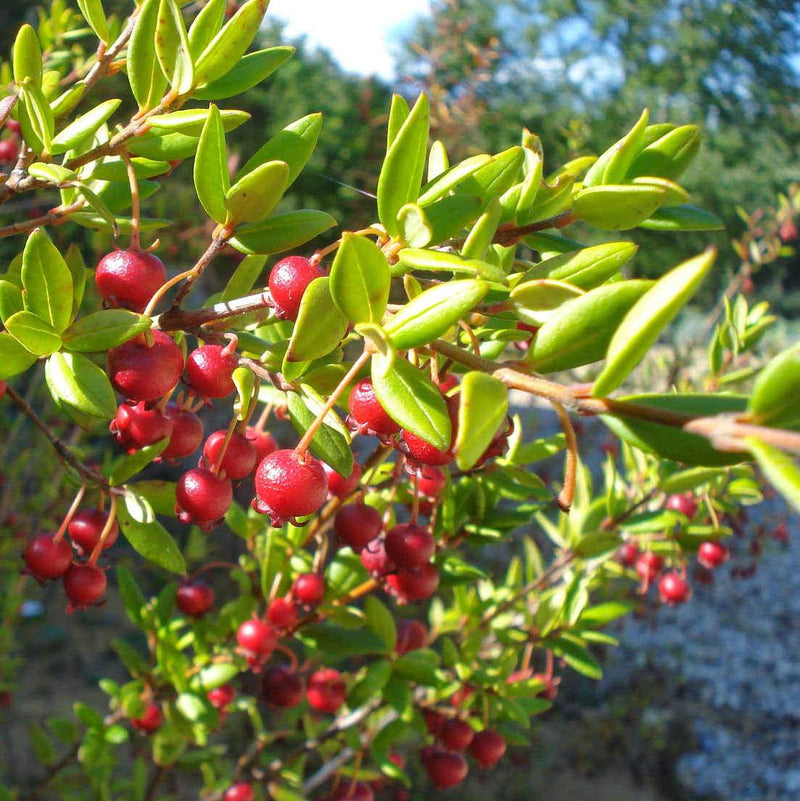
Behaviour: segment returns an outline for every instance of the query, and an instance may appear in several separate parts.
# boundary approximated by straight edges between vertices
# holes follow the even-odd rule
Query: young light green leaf
[[[60,349],[62,344],[58,331],[48,322],[29,311],[19,311],[8,318],[5,322],[6,329],[27,349],[37,356],[46,356]]]
[[[77,174],[72,170],[56,164],[36,162],[28,167],[28,174],[40,180],[57,185],[77,179]]]
[[[77,0],[78,6],[83,16],[94,32],[101,41],[108,44],[110,39],[108,23],[103,8],[101,0]]]
[[[639,227],[650,230],[671,231],[691,231],[724,230],[725,226],[722,220],[716,215],[711,212],[697,206],[687,203],[682,205],[660,208],[645,221],[640,223]]]
[[[36,229],[28,238],[23,253],[22,276],[25,308],[52,325],[57,332],[63,332],[71,321],[73,301],[73,284],[70,270],[61,254],[51,241],[44,229]]]
[[[188,34],[189,48],[192,58],[196,61],[222,26],[224,20],[227,0],[209,0],[196,16],[189,29]]]
[[[500,380],[481,372],[471,371],[466,374],[461,383],[461,389],[458,418],[458,433],[455,444],[456,464],[460,470],[467,471],[475,465],[491,442],[500,427],[504,424],[508,409],[508,389]]]
[[[487,201],[504,193],[518,180],[525,157],[525,150],[519,146],[514,146],[493,156],[489,162],[483,165],[460,181],[455,191],[459,194],[464,194],[477,196]]]
[[[618,273],[621,268],[631,260],[638,250],[638,246],[631,242],[614,242],[583,248],[579,250],[566,252],[544,260],[529,270],[524,277],[524,281],[540,278],[548,278],[553,280],[566,282],[582,289],[591,289],[599,286]]]
[[[329,416],[315,434],[310,445],[311,451],[319,458],[342,475],[350,475],[353,468],[353,455],[348,441],[341,431],[329,424]],[[316,412],[309,408],[306,401],[299,393],[290,392],[286,393],[287,407],[292,424],[299,435],[303,435],[313,422],[316,416]]]
[[[18,32],[13,47],[12,55],[13,73],[14,81],[21,86],[27,79],[38,87],[42,85],[43,65],[41,47],[36,32],[32,26],[24,23]]]
[[[117,408],[114,392],[106,373],[99,367],[80,354],[57,352],[48,358],[46,365],[46,379],[49,390],[56,400],[85,414],[109,420],[115,416]]]
[[[114,461],[107,473],[109,483],[113,486],[119,486],[138,474],[159,455],[169,445],[169,437],[164,437],[156,442],[145,446],[130,454],[123,454]]]
[[[177,111],[153,116],[148,118],[149,126],[158,131],[167,131],[171,133],[179,133],[186,136],[199,137],[204,129],[208,117],[211,109],[201,108],[199,109],[184,109]],[[224,131],[228,132],[234,130],[250,119],[250,113],[233,109],[218,110]]]
[[[123,534],[134,550],[147,560],[168,571],[181,575],[186,573],[185,560],[173,538],[156,519],[152,509],[146,500],[129,489],[124,496],[124,502],[117,505],[118,521]]]
[[[800,393],[800,344],[795,344],[775,356],[759,374],[752,391],[748,409],[755,424],[779,428],[800,428],[800,404],[798,400]]]
[[[263,270],[267,260],[266,255],[251,255],[244,258],[231,276],[222,294],[221,300],[224,302],[245,296],[249,293]]]
[[[339,344],[347,329],[348,321],[333,301],[330,289],[330,277],[320,277],[311,282],[304,293],[295,325],[286,355],[286,362],[305,362],[327,355]]]
[[[55,119],[68,114],[75,108],[82,99],[86,91],[86,84],[83,82],[78,82],[67,89],[55,99],[50,101],[50,107]]]
[[[225,198],[230,186],[226,145],[222,118],[216,106],[212,104],[201,133],[193,170],[194,185],[198,198],[207,214],[218,223],[223,224],[227,217]]]
[[[700,147],[701,135],[697,125],[686,125],[666,131],[660,138],[647,145],[635,159],[628,171],[627,180],[640,176],[657,176],[675,180],[682,174],[696,156]]]
[[[399,236],[405,244],[413,248],[437,245],[457,235],[479,215],[482,204],[481,198],[454,195],[445,197],[424,208],[415,203],[405,204],[398,213]]]
[[[7,379],[26,371],[38,358],[26,348],[10,334],[5,332],[0,332],[0,380]]]
[[[76,119],[57,134],[52,140],[51,153],[60,154],[76,147],[93,136],[118,108],[121,102],[118,98],[105,101]]]
[[[579,190],[573,197],[573,212],[578,219],[606,230],[626,230],[636,227],[652,216],[665,200],[666,192],[662,187],[643,185],[600,185]]]
[[[259,166],[239,179],[226,193],[224,201],[229,223],[235,224],[260,222],[267,218],[285,193],[288,184],[289,168],[285,161],[269,161]]]
[[[632,163],[643,149],[645,145],[645,134],[649,119],[649,111],[645,109],[637,122],[629,132],[609,149],[607,159],[605,154],[591,167],[584,178],[583,184],[587,187],[602,184],[621,184],[624,180]]]
[[[157,58],[162,70],[174,92],[181,96],[188,94],[194,85],[194,67],[186,29],[177,0],[160,0],[155,40],[155,49]]]
[[[330,289],[333,300],[340,311],[353,323],[371,322],[380,323],[387,305],[391,281],[391,277],[387,259],[375,243],[365,237],[345,232],[330,271]]]
[[[754,437],[747,437],[745,443],[755,458],[762,472],[769,482],[778,490],[797,512],[800,512],[800,469],[796,463],[790,456],[774,447]]]
[[[393,265],[393,274],[402,274],[406,268],[437,272],[442,271],[483,277],[487,280],[502,283],[507,283],[507,277],[502,269],[486,261],[474,259],[466,260],[457,254],[434,250],[413,248],[404,248],[398,252],[398,265]]]
[[[431,147],[428,158],[428,164],[426,177],[428,182],[432,181],[448,170],[450,166],[449,158],[445,146],[440,140],[435,140]]]
[[[194,98],[200,100],[221,100],[241,94],[260,84],[291,58],[295,51],[295,47],[282,46],[256,51],[246,55],[226,74],[192,93]]]
[[[48,156],[54,130],[54,119],[52,111],[41,89],[35,84],[30,81],[26,81],[19,91],[18,115],[22,136],[28,146],[39,156]]]
[[[537,279],[517,285],[511,292],[510,299],[515,314],[525,323],[536,326],[544,325],[565,304],[583,294],[582,290],[570,284],[548,279]]]
[[[277,214],[260,223],[243,225],[237,228],[235,236],[229,242],[240,251],[249,254],[275,254],[294,249],[306,243],[321,233],[336,225],[336,220],[329,214],[316,210],[299,210]]]
[[[492,162],[492,157],[487,154],[480,154],[466,159],[452,167],[447,168],[444,172],[429,180],[423,187],[417,202],[423,207],[435,202],[446,196],[462,182],[479,169]]]
[[[502,210],[499,199],[494,197],[482,215],[475,223],[461,248],[461,255],[466,259],[483,259],[499,226]]]
[[[387,130],[387,140],[386,149],[389,150],[410,113],[410,109],[407,102],[404,97],[398,94],[392,94]]]
[[[63,334],[64,347],[73,352],[95,352],[106,351],[127,341],[150,328],[151,322],[149,317],[123,309],[109,309],[96,312],[84,317],[65,330]]]
[[[397,627],[393,616],[386,606],[379,601],[374,595],[368,595],[366,600],[364,609],[366,617],[367,626],[384,641],[387,650],[393,651],[397,642]]]
[[[133,29],[127,51],[126,69],[132,92],[141,112],[147,111],[157,106],[167,87],[167,80],[159,65],[156,53],[155,43],[159,12],[160,0],[145,0],[140,7]]]
[[[11,316],[24,309],[24,302],[21,288],[6,280],[0,280],[0,319],[5,323]]]

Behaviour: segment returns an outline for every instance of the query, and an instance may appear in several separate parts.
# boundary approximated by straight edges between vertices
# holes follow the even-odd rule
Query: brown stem
[[[563,487],[557,498],[558,507],[564,512],[569,512],[574,499],[578,460],[578,447],[577,438],[568,414],[560,403],[553,401],[552,405],[558,416],[565,436],[566,444],[565,474]]]
[[[166,332],[176,330],[185,330],[199,327],[203,325],[232,317],[269,309],[271,298],[269,292],[265,291],[260,293],[233,300],[221,302],[209,307],[196,310],[185,310],[177,308],[173,308],[153,318],[153,327]]]
[[[178,309],[191,290],[194,284],[201,276],[205,269],[219,252],[224,248],[232,232],[224,229],[215,235],[211,242],[196,264],[176,295],[170,310]]]
[[[64,535],[82,500],[86,490],[86,484],[85,480],[82,484],[60,526],[53,538],[54,542],[60,542]]]
[[[49,225],[51,226],[60,225],[69,221],[69,215],[85,207],[85,201],[81,200],[65,207],[60,206],[55,208],[43,215],[26,221],[13,223],[0,228],[0,238],[4,238],[30,232],[39,227]]]
[[[110,507],[107,519],[97,543],[92,551],[88,560],[87,564],[91,566],[95,566],[111,533],[116,519],[116,495],[112,493],[110,497]]]
[[[140,199],[138,182],[132,162],[129,156],[126,154],[121,157],[125,165],[129,183],[132,204],[131,209],[131,220],[130,249],[134,251],[141,251],[140,224]]]

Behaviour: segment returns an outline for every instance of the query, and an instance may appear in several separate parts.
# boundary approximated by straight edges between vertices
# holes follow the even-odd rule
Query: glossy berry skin
[[[677,572],[670,572],[663,575],[659,582],[658,589],[660,600],[664,603],[671,606],[683,604],[688,601],[691,597],[692,592],[689,584],[681,574]]]
[[[309,703],[313,709],[321,712],[334,713],[343,705],[346,695],[346,684],[344,679],[338,671],[330,668],[324,668],[315,672],[309,679],[306,694]]]
[[[625,542],[620,547],[617,552],[618,561],[625,567],[633,567],[640,553],[638,547],[633,542]]]
[[[277,634],[273,627],[258,619],[253,618],[245,621],[238,628],[236,637],[238,645],[247,653],[262,659],[269,657],[274,649],[277,642]]]
[[[396,568],[386,553],[384,541],[377,538],[368,543],[361,552],[360,557],[363,566],[372,576],[377,577],[385,576]]]
[[[331,495],[341,499],[345,498],[357,489],[359,485],[361,476],[361,469],[358,463],[355,461],[351,475],[345,478],[323,462],[323,468],[326,472],[328,483],[328,488]]]
[[[413,434],[409,431],[402,431],[401,438],[408,456],[421,464],[435,466],[441,466],[451,463],[455,458],[452,452],[452,444],[454,440],[451,440],[451,448],[447,450],[442,450],[438,449],[420,437]]]
[[[231,480],[240,480],[250,474],[255,468],[257,461],[257,452],[254,446],[244,435],[233,433],[230,439],[219,469]],[[211,434],[207,439],[203,449],[203,454],[206,465],[210,468],[216,464],[227,434],[224,429]]]
[[[397,622],[397,639],[395,647],[395,651],[400,655],[425,647],[427,641],[428,633],[424,624],[417,620],[409,619],[402,619]]]
[[[23,558],[30,574],[40,582],[50,579],[56,579],[66,574],[72,564],[72,550],[68,542],[63,539],[56,543],[51,534],[41,534],[29,542],[23,554]]]
[[[654,579],[663,569],[664,565],[664,561],[662,557],[652,552],[648,551],[640,554],[636,560],[635,567],[636,571],[642,579],[650,581]]]
[[[697,560],[704,567],[711,570],[717,568],[729,560],[730,553],[727,547],[719,541],[714,540],[701,543],[698,550]]]
[[[325,583],[323,578],[320,574],[314,573],[306,573],[298,576],[295,580],[292,587],[292,595],[298,602],[307,606],[316,606],[321,602],[325,594]]]
[[[692,492],[688,492],[683,494],[674,494],[669,496],[666,501],[665,508],[683,514],[690,519],[694,518],[698,510],[697,502]]]
[[[163,715],[159,706],[154,704],[149,704],[140,718],[131,718],[131,723],[134,728],[143,733],[148,734],[153,733],[159,729],[163,723]]]
[[[255,797],[255,793],[251,784],[242,782],[230,786],[223,795],[223,801],[254,801]]]
[[[203,440],[204,432],[203,424],[198,415],[187,409],[180,409],[173,403],[168,403],[165,409],[165,415],[172,423],[172,431],[168,445],[161,454],[162,458],[172,461],[180,460],[196,452]]]
[[[379,535],[382,529],[382,518],[376,509],[363,503],[353,503],[342,506],[337,512],[334,519],[334,530],[339,541],[349,546],[356,552],[360,551]]]
[[[219,710],[226,708],[235,700],[236,692],[234,688],[229,684],[225,684],[220,687],[212,689],[207,693],[207,697],[212,706]]]
[[[205,398],[222,398],[232,394],[236,389],[231,376],[238,365],[238,358],[235,352],[230,346],[210,345],[205,345],[196,349],[189,354],[186,364],[186,382],[195,393]]]
[[[176,596],[176,606],[186,615],[196,618],[202,617],[212,609],[215,598],[212,588],[203,581],[197,580],[183,583],[179,587]]]
[[[176,343],[166,334],[158,330],[150,331],[153,337],[153,344],[149,347],[139,336],[107,352],[107,372],[116,390],[127,399],[135,401],[150,401],[158,399],[173,389],[180,379],[183,369],[183,355]]]
[[[467,722],[460,718],[456,717],[445,721],[441,729],[439,737],[443,745],[450,750],[455,751],[463,751],[470,746],[475,734],[474,730]]]
[[[275,707],[284,708],[294,707],[302,702],[304,694],[303,682],[299,675],[288,667],[276,664],[265,671],[262,681],[262,696],[265,702]]]
[[[295,604],[291,599],[278,597],[272,600],[269,604],[267,610],[266,617],[269,623],[279,630],[285,631],[294,627],[297,622],[299,617],[297,608]]]
[[[68,528],[68,535],[73,544],[80,553],[89,556],[99,541],[103,530],[108,520],[108,513],[98,509],[89,509],[77,512],[72,519]],[[117,540],[119,530],[116,519],[112,524],[103,547],[103,551],[109,549]]]
[[[404,569],[421,567],[429,562],[435,551],[435,542],[426,529],[411,523],[395,525],[386,535],[385,547],[388,555],[398,568]]]
[[[502,735],[491,729],[486,729],[475,734],[469,748],[471,754],[482,768],[492,768],[502,757],[506,751],[506,742]]]
[[[276,451],[265,458],[258,466],[255,477],[255,486],[257,497],[255,508],[260,512],[270,514],[274,526],[279,522],[313,514],[321,508],[327,497],[327,478],[320,462],[307,455],[300,457],[294,450],[284,449]]]
[[[0,140],[0,163],[7,164],[15,162],[19,155],[19,147],[16,141],[12,139],[7,138]]]
[[[281,318],[293,321],[297,319],[302,298],[308,286],[312,281],[325,275],[324,270],[314,265],[306,258],[299,256],[290,256],[276,263],[271,272],[268,281],[268,285],[276,311]]]
[[[437,568],[429,563],[421,567],[411,570],[401,570],[388,576],[386,580],[389,591],[402,603],[407,603],[427,599],[435,593],[439,585],[439,574]]]
[[[444,473],[441,469],[434,467],[426,467],[425,469],[419,470],[414,480],[421,496],[432,498],[438,497],[443,490],[446,484],[446,478]]]
[[[130,453],[134,452],[161,439],[172,436],[173,430],[173,420],[169,419],[159,408],[148,408],[144,401],[135,404],[123,403],[118,407],[116,416],[110,425],[110,429],[118,443]]]
[[[423,765],[435,788],[440,790],[456,786],[466,778],[468,771],[468,765],[466,759],[460,753],[452,753],[433,746],[423,747],[421,756]]]
[[[203,468],[194,468],[183,474],[176,484],[176,511],[180,520],[186,523],[194,523],[203,528],[208,528],[224,517],[233,500],[231,483],[229,479],[220,477]]]
[[[153,254],[137,251],[116,250],[104,256],[99,262],[95,272],[95,282],[99,293],[110,307],[120,307],[139,313],[143,312],[154,294],[166,282],[166,270],[161,260]]]
[[[258,432],[254,427],[248,427],[246,431],[246,436],[256,450],[257,456],[257,464],[269,455],[278,449],[278,445],[273,436],[267,432]]]
[[[77,609],[85,609],[98,603],[106,591],[107,585],[106,575],[102,569],[86,564],[72,564],[63,579],[64,589],[68,599],[67,611],[71,612]]]
[[[400,427],[385,411],[376,397],[371,379],[365,378],[356,384],[350,394],[348,403],[350,414],[357,424],[365,433],[389,436],[396,434],[400,431]]]

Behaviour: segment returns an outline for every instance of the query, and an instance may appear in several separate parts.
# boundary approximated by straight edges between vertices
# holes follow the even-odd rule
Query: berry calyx
[[[502,757],[506,751],[506,742],[503,736],[496,731],[489,729],[485,729],[475,734],[469,747],[470,752],[482,768],[492,768]]]
[[[159,706],[155,704],[149,704],[141,717],[131,719],[131,723],[134,728],[143,733],[148,734],[153,733],[159,729],[163,723],[163,714]]]
[[[617,552],[618,561],[625,567],[633,567],[640,553],[636,544],[632,542],[625,542],[620,547]]]
[[[206,583],[200,580],[183,582],[179,587],[176,596],[176,604],[183,613],[194,618],[199,618],[205,615],[212,609],[215,598],[212,588]]]
[[[295,580],[292,587],[292,595],[298,602],[307,606],[316,606],[321,602],[325,594],[325,584],[324,579],[320,574],[314,573],[306,573],[298,576]]]
[[[252,618],[245,621],[238,627],[236,636],[237,642],[250,663],[254,666],[262,663],[268,659],[277,644],[277,633],[273,627],[261,620]]]
[[[664,565],[664,561],[662,557],[652,552],[648,551],[639,555],[635,563],[635,570],[642,579],[648,581],[652,581],[663,569]]]
[[[334,519],[334,530],[339,540],[357,552],[368,546],[371,541],[378,537],[382,529],[382,518],[376,509],[363,503],[353,503],[342,506],[337,512]]]
[[[402,619],[397,622],[397,638],[395,647],[395,651],[400,655],[425,647],[427,641],[428,633],[426,627],[420,621],[411,619]]]
[[[371,379],[366,377],[355,385],[350,394],[348,404],[350,414],[362,433],[390,436],[400,432],[400,427],[387,413],[383,408],[376,397]]]
[[[70,522],[68,529],[69,538],[80,554],[90,554],[98,543],[104,528],[108,520],[108,513],[99,509],[91,509],[77,512]],[[116,519],[112,524],[103,546],[103,550],[110,548],[117,540],[119,530]]]
[[[268,281],[268,285],[276,311],[281,318],[293,321],[297,319],[302,298],[308,286],[312,281],[325,275],[324,270],[314,265],[306,258],[299,256],[289,256],[276,263],[271,272]]]
[[[135,401],[151,401],[160,398],[174,388],[180,379],[183,369],[183,355],[177,344],[165,332],[154,330],[148,333],[153,337],[153,345],[148,345],[141,336],[108,351],[107,358],[107,372],[116,390],[126,398]]]
[[[220,464],[220,469],[230,480],[240,480],[250,474],[256,466],[257,460],[257,452],[254,446],[244,435],[233,433],[230,438]],[[227,436],[227,431],[221,430],[215,432],[208,437],[203,448],[203,454],[206,466],[210,468],[216,465]]]
[[[218,476],[204,468],[194,468],[183,474],[176,485],[176,512],[180,520],[185,523],[194,523],[204,529],[208,529],[215,523],[223,518],[234,499],[230,479]]]
[[[435,565],[427,564],[418,568],[407,570],[401,570],[386,577],[386,581],[390,592],[403,604],[426,599],[435,593],[439,585],[439,573]]]
[[[699,563],[704,567],[711,570],[716,568],[727,562],[730,556],[730,552],[726,546],[717,540],[703,542],[699,547],[697,557]]]
[[[254,505],[258,512],[270,514],[274,526],[282,525],[285,521],[313,514],[321,508],[327,498],[327,478],[320,462],[312,457],[305,455],[301,456],[293,450],[283,449],[274,452],[268,456],[259,464],[255,477],[255,486],[257,499]]]
[[[398,568],[404,569],[421,567],[429,562],[435,551],[435,542],[426,529],[412,523],[395,525],[386,535],[385,547],[388,555]]]
[[[341,499],[345,498],[353,492],[359,486],[361,475],[361,469],[358,463],[354,462],[353,468],[351,474],[345,478],[323,462],[323,467],[326,473],[328,482],[328,488],[331,495]]]
[[[671,606],[683,604],[688,601],[691,597],[692,592],[689,584],[681,574],[673,571],[663,575],[659,582],[658,589],[660,600],[664,603]]]
[[[186,363],[186,383],[196,394],[206,398],[222,398],[232,394],[236,389],[231,375],[238,366],[238,360],[234,347],[230,344],[225,346],[215,345],[205,345],[197,348],[189,354]]]
[[[167,403],[165,410],[165,417],[172,422],[172,431],[168,445],[161,453],[161,457],[167,460],[180,460],[196,452],[203,439],[204,433],[203,425],[198,415],[187,409],[182,409],[173,403]]]
[[[266,703],[278,708],[292,708],[302,702],[304,691],[302,680],[296,672],[286,666],[276,665],[271,667],[264,673],[262,681],[262,696]]]
[[[219,710],[226,708],[235,700],[236,692],[232,685],[226,684],[208,691],[207,697],[212,706]]]
[[[272,600],[269,604],[267,610],[266,617],[269,622],[278,629],[285,631],[294,627],[298,620],[298,611],[296,605],[291,599],[278,597]]]
[[[687,492],[682,494],[674,494],[669,496],[666,501],[665,508],[670,510],[679,512],[690,519],[694,518],[697,513],[698,507],[696,500],[692,492]]]
[[[64,589],[69,602],[67,608],[68,613],[76,610],[82,610],[98,603],[106,591],[107,581],[104,571],[98,567],[87,564],[72,564],[63,578]]]
[[[272,435],[268,432],[260,431],[253,427],[248,427],[246,431],[246,437],[251,443],[255,449],[257,454],[257,463],[260,463],[264,458],[278,449],[278,444]]]
[[[342,676],[336,669],[324,668],[315,672],[309,679],[306,695],[311,707],[320,712],[334,713],[343,705],[346,695],[346,683]]]
[[[396,568],[386,553],[384,541],[377,538],[367,544],[362,550],[360,556],[362,564],[369,574],[375,577],[381,577],[386,575]]]
[[[131,453],[166,437],[171,437],[173,430],[173,420],[169,419],[159,408],[148,408],[144,402],[133,403],[124,403],[119,406],[115,417],[109,427],[118,443]]]
[[[475,734],[474,730],[467,722],[460,718],[456,717],[446,720],[442,726],[439,737],[443,745],[448,749],[454,751],[464,751],[471,743]]]
[[[98,264],[95,273],[95,282],[99,293],[110,307],[120,307],[139,313],[144,311],[153,295],[166,282],[166,272],[163,262],[153,254],[137,250],[116,250],[104,256]]]
[[[436,789],[446,789],[458,785],[466,778],[468,771],[468,765],[466,759],[460,753],[452,753],[435,746],[426,746],[421,753],[421,758],[426,771]]]
[[[28,571],[40,584],[49,579],[55,579],[65,575],[72,564],[72,549],[66,540],[55,541],[51,534],[42,534],[30,541],[26,547],[23,556]]]
[[[255,793],[251,784],[242,782],[230,786],[223,795],[223,801],[254,801],[255,797]]]

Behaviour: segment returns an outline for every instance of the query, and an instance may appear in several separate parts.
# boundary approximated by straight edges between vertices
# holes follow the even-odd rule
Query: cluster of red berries
[[[8,131],[9,136],[0,140],[0,164],[6,166],[15,164],[19,156],[20,148],[20,125],[16,120],[8,119],[5,124],[4,128]]]

